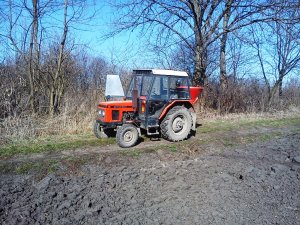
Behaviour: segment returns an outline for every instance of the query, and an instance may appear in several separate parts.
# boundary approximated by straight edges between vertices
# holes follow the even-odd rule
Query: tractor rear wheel
[[[95,136],[100,139],[102,138],[115,137],[116,135],[116,131],[112,128],[105,128],[101,127],[101,125],[97,122],[95,122],[93,131],[94,131]]]
[[[123,148],[128,148],[133,146],[137,143],[139,135],[138,132],[137,127],[131,124],[125,124],[120,127],[119,127],[117,131],[116,138],[118,145]]]
[[[182,106],[175,106],[169,111],[161,123],[160,127],[163,138],[167,139],[167,140],[175,142],[176,141],[180,141],[186,139],[190,133],[192,126],[192,118],[191,114],[188,109]]]

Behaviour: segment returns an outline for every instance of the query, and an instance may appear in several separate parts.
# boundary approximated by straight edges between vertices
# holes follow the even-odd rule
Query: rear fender
[[[190,113],[195,112],[193,106],[190,101],[182,100],[176,100],[178,101],[174,101],[170,103],[170,104],[165,107],[161,114],[159,118],[160,122],[165,117],[169,110],[175,106],[176,106],[180,105],[185,107],[191,111],[192,112]],[[194,116],[196,117],[196,113]],[[193,114],[192,117],[193,119]]]

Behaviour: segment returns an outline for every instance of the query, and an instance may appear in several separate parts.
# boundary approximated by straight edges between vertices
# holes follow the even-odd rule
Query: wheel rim
[[[172,129],[174,133],[179,134],[180,134],[185,131],[185,130],[187,126],[187,118],[185,116],[181,115],[178,116],[173,120],[172,125]]]
[[[133,141],[134,137],[134,135],[132,131],[130,130],[129,130],[125,132],[123,137],[124,141],[124,142],[129,143]]]

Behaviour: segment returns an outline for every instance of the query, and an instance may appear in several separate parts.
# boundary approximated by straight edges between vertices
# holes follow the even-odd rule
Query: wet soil
[[[125,154],[110,154],[103,151],[100,155],[92,151],[92,160],[73,171],[61,170],[38,179],[34,174],[21,175],[4,173],[0,174],[0,224],[154,224],[285,224],[300,224],[300,133],[287,132],[283,136],[266,141],[259,141],[240,146],[222,147],[212,145],[206,149],[196,145],[192,146],[193,154],[182,151],[159,150],[144,152],[136,156],[129,156]],[[152,147],[158,144],[152,142]]]

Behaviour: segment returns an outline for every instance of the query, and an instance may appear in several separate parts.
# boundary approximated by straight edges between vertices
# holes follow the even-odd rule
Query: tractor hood
[[[99,108],[132,108],[132,101],[130,100],[126,100],[128,101],[114,101],[100,102],[98,105]]]

